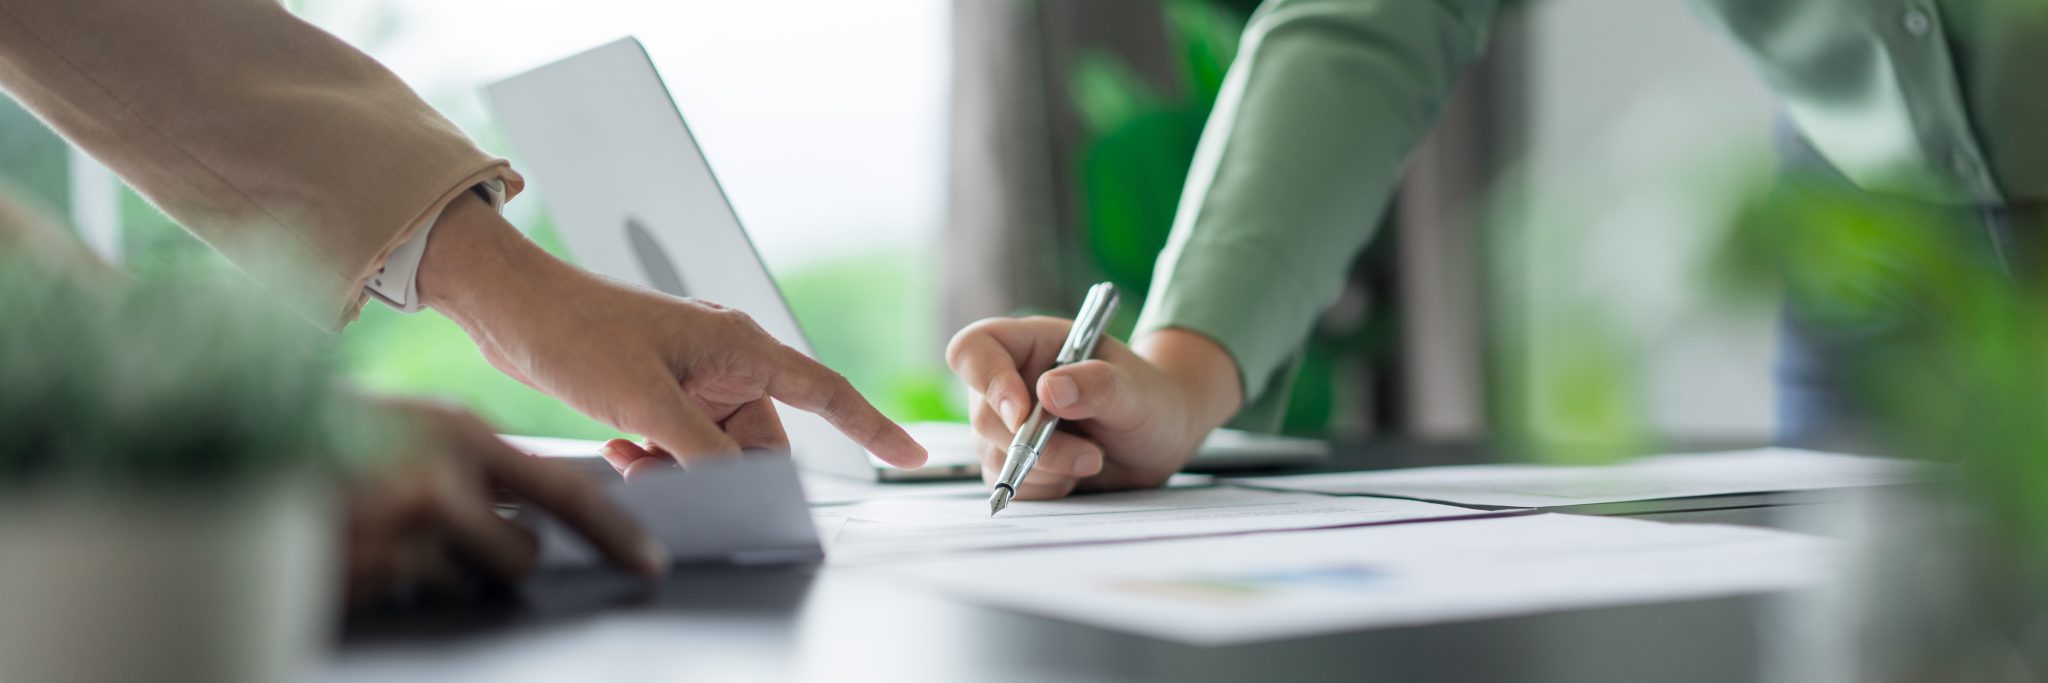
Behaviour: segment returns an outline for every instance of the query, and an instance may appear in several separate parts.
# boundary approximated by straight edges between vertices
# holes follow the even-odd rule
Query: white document
[[[988,485],[979,480],[882,482],[866,481],[826,474],[803,472],[801,476],[806,498],[813,505],[839,505],[886,498],[964,497],[987,494]]]
[[[879,482],[861,480],[810,471],[798,468],[806,498],[813,504],[828,505],[891,497],[957,496],[974,495],[977,491],[986,496],[987,485],[978,480]],[[618,481],[619,475],[599,453],[603,441],[537,436],[499,435],[500,439],[520,451],[562,463],[599,481],[609,483]]]
[[[839,505],[891,498],[920,498],[943,497],[975,498],[985,503],[992,486],[980,480],[876,482],[859,480],[831,475],[802,471],[801,475],[807,500],[814,506]],[[1176,488],[1213,485],[1215,478],[1210,475],[1181,473],[1172,476],[1165,487]]]
[[[627,481],[612,481],[605,492],[665,546],[674,562],[712,562],[746,564],[809,561],[821,558],[823,553],[799,483],[795,463],[786,457],[764,455],[721,459],[682,469],[659,471]],[[600,565],[597,553],[562,524],[532,508],[521,509],[522,521],[534,525],[540,537],[541,567],[568,568]]]
[[[963,497],[988,495],[990,485],[978,479],[962,480],[880,482],[855,479],[798,469],[806,500],[813,505],[835,505],[889,498],[900,498],[950,496]],[[592,440],[500,434],[499,438],[516,449],[529,454],[561,462],[602,482],[611,483],[619,479],[618,473],[603,459],[598,450],[604,442]],[[1207,486],[1214,483],[1215,478],[1209,474],[1175,474],[1168,482],[1167,487]],[[920,443],[925,443],[920,433]]]
[[[498,437],[516,450],[564,464],[590,477],[607,482],[618,481],[619,475],[598,451],[605,441],[552,437],[499,434]]]
[[[1653,456],[1609,466],[1569,466],[1518,464],[1454,466],[1323,474],[1225,479],[1226,483],[1272,489],[1339,494],[1383,495],[1468,505],[1537,508],[1731,494],[1778,492],[1894,485],[1924,480],[1930,473],[1930,465],[1910,461],[1777,448],[1744,451]]]
[[[1538,514],[1486,519],[992,553],[887,565],[864,570],[880,578],[918,585],[978,602],[1059,619],[1197,645],[1219,645],[1381,627],[1457,621],[1571,609],[1670,601],[1801,588],[1824,582],[1836,571],[1837,542],[1779,531],[1716,525],[1687,525],[1557,514]]]
[[[516,449],[532,455],[551,458],[595,458],[602,462],[599,450],[606,441],[555,437],[500,434],[499,438]]]
[[[837,530],[825,540],[829,558],[835,562],[961,550],[1153,539],[1263,531],[1319,528],[1491,514],[1485,511],[1404,500],[1340,497],[1219,487],[1206,487],[1085,495],[1045,501],[1017,501],[991,519],[985,495],[946,498],[892,498],[812,510],[820,528]]]

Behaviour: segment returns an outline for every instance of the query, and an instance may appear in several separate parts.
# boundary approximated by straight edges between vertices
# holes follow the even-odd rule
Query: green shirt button
[[[1932,26],[1931,18],[1926,12],[1918,8],[1912,8],[1905,12],[1902,19],[1903,26],[1909,34],[1915,37],[1925,37],[1929,32]]]

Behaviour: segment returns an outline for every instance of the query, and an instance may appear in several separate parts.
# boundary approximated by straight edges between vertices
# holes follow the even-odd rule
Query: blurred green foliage
[[[339,336],[350,377],[368,389],[381,392],[437,396],[472,409],[504,433],[599,439],[620,436],[617,430],[584,416],[543,393],[522,384],[491,367],[460,326],[434,312],[406,315],[374,301],[363,307],[362,316]],[[543,220],[530,229],[529,238],[559,256],[563,250],[550,222]]]
[[[135,488],[241,481],[283,474],[347,471],[383,449],[357,429],[371,413],[339,390],[330,346],[317,331],[245,288],[200,275],[130,279],[99,270],[71,270],[10,255],[0,255],[0,356],[0,458],[0,486],[80,486]]]
[[[2048,326],[2048,255],[2039,236],[2043,216],[2022,217],[2010,244],[1996,243],[1977,211],[1898,200],[1795,178],[1751,207],[1727,243],[1720,273],[1725,291],[1740,293],[1766,282],[1782,285],[1787,306],[1834,345],[1852,408],[1868,416],[1869,439],[1899,454],[1964,465],[1971,503],[1981,505],[2011,545],[2035,571],[2048,571],[2048,487]]]
[[[382,392],[434,396],[470,407],[503,432],[585,438],[611,438],[619,433],[492,369],[463,331],[449,319],[433,313],[406,315],[374,301],[363,307],[362,316],[334,340],[347,378],[365,389]],[[233,266],[132,192],[123,191],[124,268],[147,280],[233,272]],[[530,235],[541,245],[560,254],[560,245],[549,225],[542,223]]]
[[[965,403],[958,398],[957,382],[943,363],[943,350],[933,343],[931,331],[937,327],[935,302],[939,275],[937,254],[907,249],[849,253],[776,273],[776,279],[820,361],[841,372],[884,413],[899,421],[966,421]]]
[[[1089,132],[1078,175],[1086,206],[1084,234],[1096,267],[1126,294],[1129,310],[1138,310],[1150,284],[1152,268],[1169,235],[1193,154],[1221,86],[1221,77],[1236,53],[1238,35],[1247,20],[1218,5],[1198,0],[1174,0],[1164,4],[1168,35],[1180,52],[1185,92],[1168,96],[1111,52],[1101,49],[1081,55],[1071,67],[1069,99]]]
[[[1128,333],[1150,287],[1153,267],[1170,234],[1193,156],[1249,17],[1246,3],[1205,0],[1165,0],[1161,5],[1167,35],[1178,58],[1180,93],[1163,92],[1108,49],[1082,54],[1069,68],[1069,100],[1089,132],[1078,176],[1085,207],[1084,237],[1095,268],[1125,294],[1116,332]],[[1394,337],[1382,317],[1341,329],[1317,329],[1305,343],[1296,378],[1292,381],[1283,432],[1313,436],[1326,434],[1338,409],[1340,384],[1363,375],[1349,370],[1385,349]]]

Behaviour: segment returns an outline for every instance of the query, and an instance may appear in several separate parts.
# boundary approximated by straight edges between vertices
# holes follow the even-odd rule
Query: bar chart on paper
[[[1025,550],[956,556],[876,566],[870,575],[1001,607],[1117,630],[1200,645],[1238,643],[1378,627],[1446,622],[1570,609],[1690,599],[1802,588],[1824,581],[1836,570],[1837,544],[1826,539],[1746,527],[1664,523],[1556,514],[1533,514],[1490,519]]]

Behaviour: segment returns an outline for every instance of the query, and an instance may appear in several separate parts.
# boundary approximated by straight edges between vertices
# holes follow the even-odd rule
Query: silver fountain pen
[[[1015,495],[1016,490],[1037,462],[1060,420],[1048,413],[1034,399],[1032,411],[1015,436],[1008,450],[1006,461],[995,484],[989,500],[991,517],[1005,508]],[[1055,360],[1053,368],[1090,359],[1118,304],[1119,294],[1112,284],[1106,282],[1094,285],[1088,292],[1077,317]]]

